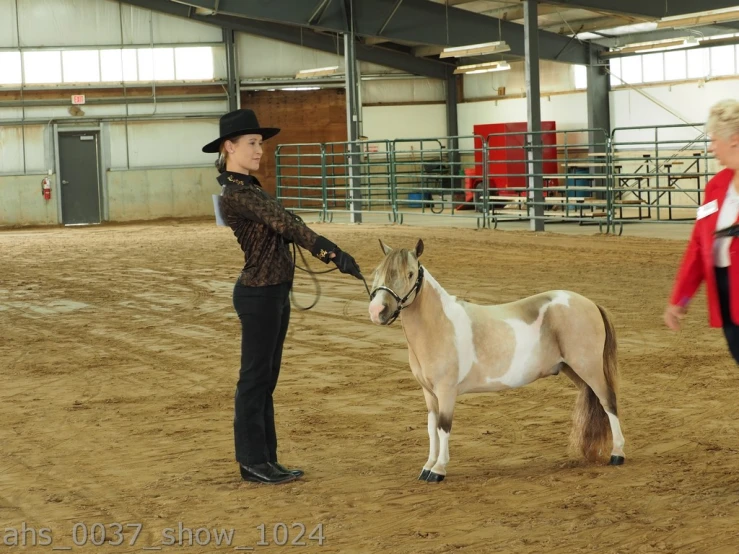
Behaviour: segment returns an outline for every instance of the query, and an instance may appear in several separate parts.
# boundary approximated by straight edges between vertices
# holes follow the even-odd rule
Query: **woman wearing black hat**
[[[360,269],[353,258],[328,239],[316,233],[285,209],[263,190],[259,182],[250,172],[258,169],[262,153],[262,141],[275,136],[280,129],[260,127],[253,110],[242,109],[224,115],[220,121],[220,137],[203,147],[203,152],[220,154],[216,164],[221,172],[217,180],[222,187],[219,203],[222,218],[233,231],[245,256],[245,265],[233,290],[233,305],[241,321],[242,333],[241,368],[235,394],[234,432],[235,454],[243,480],[273,484],[291,481],[301,476],[303,470],[286,468],[278,463],[273,401],[273,394],[279,375],[283,346],[290,318],[290,294],[295,268],[288,247],[288,242],[294,242],[325,263],[334,262],[341,272],[361,278]]]

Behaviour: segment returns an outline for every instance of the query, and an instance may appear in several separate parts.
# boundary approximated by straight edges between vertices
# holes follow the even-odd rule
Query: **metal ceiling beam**
[[[381,36],[383,32],[394,16],[403,1],[404,0],[396,0],[395,4],[391,12],[385,21],[376,34]]]
[[[308,20],[308,25],[317,25],[319,24],[325,10],[331,1],[332,0],[320,0],[313,13]]]
[[[194,14],[187,6],[167,0],[119,0],[125,3],[151,10],[253,35],[260,36],[317,50],[343,55],[343,41],[334,37],[298,27],[258,21],[224,15],[202,16]],[[455,67],[450,63],[416,57],[408,53],[380,47],[373,47],[358,43],[356,47],[356,55],[359,60],[385,66],[415,74],[437,79],[446,79]]]
[[[458,46],[504,39],[511,46],[511,56],[525,56],[524,30],[521,25],[427,0],[404,0],[386,26],[381,38],[431,45]],[[219,0],[218,13],[257,21],[305,26],[315,9],[315,3],[302,0],[284,0],[268,2],[245,2],[241,0]],[[375,37],[396,5],[397,0],[353,0],[356,25],[355,34],[364,37]],[[542,58],[558,61],[581,64],[588,64],[588,53],[585,45],[553,33],[538,31]],[[324,11],[319,28],[340,33],[348,32],[345,16],[339,2],[332,2]],[[215,0],[178,0],[178,3],[210,10],[215,9]]]
[[[698,2],[694,0],[668,0],[664,2],[651,0],[620,0],[616,2],[612,0],[556,0],[556,2],[550,2],[575,8],[621,13],[654,18],[677,16],[705,11],[736,7],[736,0],[702,0]]]

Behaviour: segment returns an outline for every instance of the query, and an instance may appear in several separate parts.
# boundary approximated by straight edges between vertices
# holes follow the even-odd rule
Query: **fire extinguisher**
[[[42,181],[42,194],[44,198],[46,201],[50,200],[51,196],[51,188],[50,179],[46,176]]]

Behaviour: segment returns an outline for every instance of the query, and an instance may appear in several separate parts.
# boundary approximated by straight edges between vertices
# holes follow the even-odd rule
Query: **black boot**
[[[242,479],[246,481],[263,483],[268,484],[277,484],[289,482],[294,480],[298,477],[290,473],[285,473],[279,470],[269,463],[261,463],[263,464],[245,465],[240,463],[240,470]]]
[[[286,474],[294,475],[296,478],[304,475],[304,471],[301,469],[289,469],[277,462],[270,462],[271,465],[279,471]]]

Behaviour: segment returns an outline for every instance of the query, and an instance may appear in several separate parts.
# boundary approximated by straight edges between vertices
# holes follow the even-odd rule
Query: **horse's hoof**
[[[423,469],[421,473],[418,478],[418,480],[422,481],[426,481],[431,471],[427,469]]]
[[[622,456],[620,456],[612,455],[610,459],[609,465],[622,465],[626,459]]]
[[[426,479],[427,483],[428,482],[438,483],[444,480],[445,476],[445,475],[438,474],[433,472],[429,472],[429,474]]]

